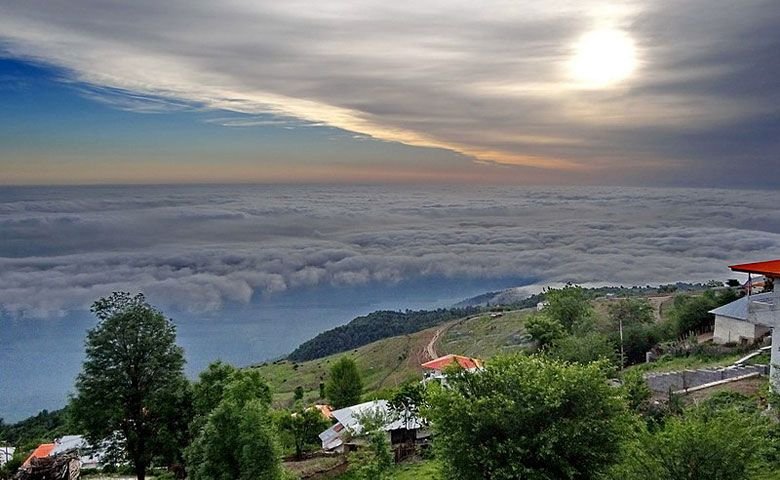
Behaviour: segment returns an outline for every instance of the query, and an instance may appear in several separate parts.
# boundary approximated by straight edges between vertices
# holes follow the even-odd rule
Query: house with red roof
[[[459,355],[449,354],[424,363],[421,365],[426,371],[423,382],[427,382],[433,380],[442,381],[446,376],[444,372],[447,368],[456,365],[469,372],[474,372],[480,370],[483,366],[481,360],[474,358]]]
[[[29,465],[34,458],[42,458],[50,456],[57,444],[53,443],[46,443],[38,446],[23,463],[22,467]]]

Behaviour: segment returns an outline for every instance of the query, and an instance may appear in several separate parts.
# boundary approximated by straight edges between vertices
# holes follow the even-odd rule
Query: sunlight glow
[[[637,65],[636,50],[633,39],[624,32],[616,30],[596,30],[586,34],[574,45],[574,53],[569,66],[571,75],[580,87],[597,89],[611,87],[630,77],[635,72]]]

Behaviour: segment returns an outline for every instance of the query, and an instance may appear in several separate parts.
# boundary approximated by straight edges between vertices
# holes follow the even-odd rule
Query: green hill
[[[286,406],[292,403],[294,389],[299,386],[303,387],[305,402],[316,403],[319,399],[319,384],[326,380],[331,363],[345,355],[354,359],[363,376],[366,396],[370,396],[386,389],[391,389],[411,380],[420,379],[424,371],[420,365],[431,358],[426,349],[436,336],[433,346],[437,355],[454,353],[487,358],[500,352],[513,351],[524,347],[523,322],[529,310],[502,313],[500,317],[491,317],[490,313],[456,319],[415,333],[383,339],[358,348],[314,360],[298,362],[287,360],[266,363],[252,367],[259,369],[275,393],[275,403],[279,406]]]
[[[481,307],[466,307],[460,308],[412,311],[376,311],[364,316],[358,317],[346,324],[324,332],[305,342],[293,351],[287,358],[293,361],[307,361],[354,349],[382,339],[402,335],[412,334],[465,316],[473,315],[481,311]]]

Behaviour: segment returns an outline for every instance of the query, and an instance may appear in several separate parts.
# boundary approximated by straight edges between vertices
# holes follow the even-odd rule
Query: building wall
[[[727,317],[716,315],[713,336],[714,343],[722,344],[731,342],[738,343],[745,339],[748,341],[752,341],[764,335],[770,331],[768,327],[756,325],[746,321],[737,320]]]

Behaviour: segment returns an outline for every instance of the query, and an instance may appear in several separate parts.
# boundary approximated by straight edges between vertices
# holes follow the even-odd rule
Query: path
[[[435,344],[438,340],[440,336],[447,327],[440,327],[435,333],[427,345],[425,350],[428,357],[432,360],[438,358],[439,356],[436,350]]]

